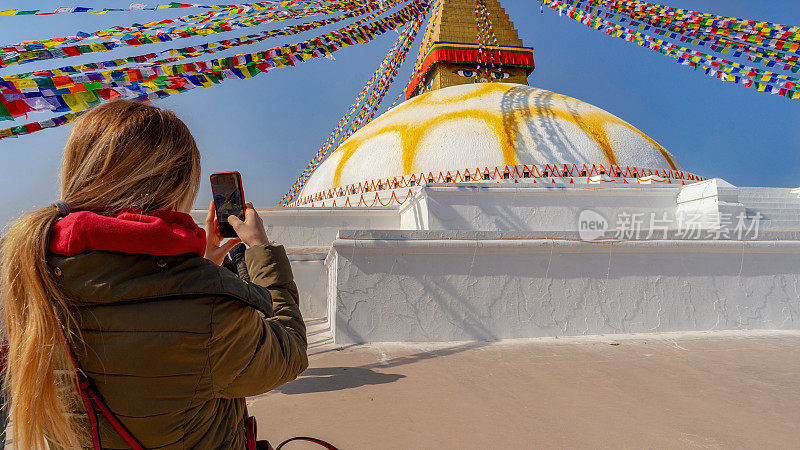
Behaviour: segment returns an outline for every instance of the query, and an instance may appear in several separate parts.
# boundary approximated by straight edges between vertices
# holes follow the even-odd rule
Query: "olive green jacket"
[[[48,255],[48,266],[58,275],[80,329],[82,340],[72,336],[71,343],[83,369],[93,380],[111,410],[138,440],[148,449],[245,449],[244,419],[247,415],[245,397],[261,394],[296,378],[307,366],[305,327],[298,306],[298,293],[287,256],[283,246],[262,246],[248,248],[245,256],[252,283],[243,282],[231,272],[195,255],[161,257],[100,251],[93,251],[70,257]],[[106,420],[100,416],[102,445],[107,449],[128,448]],[[73,397],[74,413],[89,430],[85,410],[77,397]]]

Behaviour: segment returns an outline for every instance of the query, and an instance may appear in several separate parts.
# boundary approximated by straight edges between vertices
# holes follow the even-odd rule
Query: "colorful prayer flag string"
[[[656,18],[662,23],[681,23],[693,29],[699,29],[705,27],[744,33],[766,37],[800,42],[800,27],[773,23],[764,21],[747,20],[716,15],[633,0],[592,0],[595,4],[608,6],[615,9],[620,9],[624,8],[633,11],[641,12]]]
[[[692,40],[684,34],[669,31],[643,24],[638,28],[646,32],[637,31],[602,18],[618,19],[624,21],[612,13],[590,6],[608,3],[598,0],[585,1],[579,0],[538,0],[542,4],[591,28],[599,30],[610,36],[617,37],[674,58],[678,63],[703,70],[705,74],[721,80],[741,84],[745,87],[753,87],[759,92],[767,92],[793,99],[800,99],[800,79],[787,75],[764,70],[719,57],[714,56],[648,35],[647,31],[669,39],[699,45],[700,40]],[[776,67],[796,73],[799,66],[788,64],[777,65],[774,60],[764,64],[768,67]],[[742,58],[743,52],[734,52],[733,56]],[[757,62],[764,60],[756,58]],[[637,26],[638,22],[631,22]]]
[[[8,81],[0,83],[4,91],[0,111],[0,119],[8,119],[26,114],[31,111],[46,111],[79,113],[102,101],[119,97],[126,98],[141,98],[145,95],[151,99],[161,98],[198,87],[209,87],[230,78],[246,79],[278,67],[292,66],[316,57],[325,56],[348,46],[368,42],[387,31],[404,25],[417,17],[428,5],[423,0],[419,0],[388,16],[365,24],[365,19],[315,38],[292,45],[276,47],[260,52],[187,64],[101,73],[90,73],[69,77],[47,77],[31,80],[14,80],[29,83],[25,88],[17,89],[16,85]],[[56,117],[54,124],[42,120],[39,125],[9,128],[0,131],[2,137],[16,136],[67,123]],[[76,77],[87,77],[80,80]]]
[[[692,22],[678,20],[676,21],[656,15],[649,15],[643,12],[641,8],[628,7],[629,4],[639,4],[638,2],[620,1],[607,4],[603,1],[593,0],[590,4],[604,9],[600,16],[606,19],[612,19],[624,24],[629,18],[631,28],[648,29],[648,25],[664,28],[660,34],[680,34],[682,42],[688,42],[692,44],[708,48],[717,53],[726,54],[730,52],[745,54],[745,58],[751,61],[762,60],[764,65],[771,63],[794,65],[798,63],[799,58],[796,54],[800,49],[800,43],[796,42],[785,45],[777,41],[766,40],[756,34],[749,34],[724,28],[700,26]],[[584,5],[582,9],[591,12],[588,5]],[[783,53],[777,49],[789,52],[796,55]],[[725,25],[720,22],[708,22],[720,25]],[[788,38],[793,37],[787,34],[782,36]],[[637,20],[645,23],[638,23]]]
[[[268,1],[270,2],[246,3],[235,5],[205,5],[201,4],[173,2],[166,4],[151,6],[141,3],[134,2],[130,4],[128,8],[98,8],[74,6],[65,6],[57,7],[51,11],[47,11],[42,9],[30,10],[16,9],[0,10],[0,16],[28,16],[33,15],[44,16],[74,13],[88,13],[100,15],[112,12],[153,11],[168,9],[187,8],[198,8],[220,10],[243,9],[257,5],[288,3],[291,2]]]
[[[137,68],[158,66],[185,59],[218,52],[243,45],[250,45],[271,38],[279,36],[286,36],[308,31],[372,12],[367,18],[371,19],[408,0],[387,1],[382,8],[375,4],[334,17],[302,24],[289,26],[256,34],[187,47],[163,50],[157,53],[150,53],[94,63],[77,65],[0,77],[0,81],[11,81],[26,78],[31,78],[47,76],[55,77],[68,76],[84,72],[91,72],[121,70],[127,65],[131,64]],[[153,60],[165,54],[174,55],[167,58]]]
[[[260,12],[231,19],[219,20],[195,26],[173,28],[154,35],[147,35],[140,32],[132,33],[116,28],[115,34],[122,34],[120,38],[104,42],[95,42],[79,45],[62,45],[68,43],[74,43],[93,36],[107,38],[112,35],[98,36],[98,32],[93,35],[85,33],[74,38],[63,38],[38,41],[27,41],[20,45],[0,47],[0,67],[37,61],[70,57],[113,50],[124,47],[146,45],[172,41],[178,39],[222,33],[289,19],[294,19],[321,14],[327,14],[355,9],[351,3],[326,3],[324,7],[302,7],[298,9]],[[303,3],[300,6],[306,6],[311,4]]]
[[[565,3],[572,6],[558,10],[562,11],[566,10],[571,18],[578,20],[598,30],[603,30],[610,35],[609,29],[613,29],[634,37],[627,40],[636,41],[642,38],[653,43],[644,46],[665,46],[657,49],[666,55],[671,50],[687,53],[680,56],[687,58],[686,54],[707,60],[714,67],[722,65],[739,74],[750,76],[754,74],[761,75],[769,74],[775,78],[785,80],[790,78],[786,75],[782,75],[748,66],[721,58],[713,56],[675,44],[654,38],[640,32],[634,31],[629,28],[601,19],[600,16],[611,17],[608,13],[603,10],[591,6],[583,0],[564,0],[556,3]],[[643,31],[649,31],[653,34],[692,45],[705,46],[704,42],[687,38],[683,35],[647,25],[646,26],[632,20],[631,25]],[[741,57],[755,62],[759,62],[768,67],[777,67],[797,73],[799,68],[791,64],[778,64],[765,58],[755,58],[737,51],[731,53],[723,50],[719,53],[729,54],[733,57]],[[621,18],[619,22],[624,23],[626,18]],[[586,22],[594,22],[594,25]]]
[[[344,115],[315,156],[309,163],[281,200],[278,206],[288,206],[295,200],[316,168],[324,161],[329,152],[350,136],[372,120],[406,57],[421,26],[430,9],[429,3],[418,15],[414,21],[407,25],[394,45],[389,51],[369,80],[356,97],[348,112]]]

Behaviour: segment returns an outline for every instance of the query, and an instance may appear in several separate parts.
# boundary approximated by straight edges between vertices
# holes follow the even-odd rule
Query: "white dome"
[[[683,170],[675,158],[655,141],[625,121],[597,107],[567,96],[523,85],[500,83],[460,85],[429,92],[407,101],[385,113],[347,139],[315,170],[298,198],[334,188],[371,180],[391,178],[414,173],[435,173],[475,168],[522,165],[570,164],[634,166],[651,169]]]

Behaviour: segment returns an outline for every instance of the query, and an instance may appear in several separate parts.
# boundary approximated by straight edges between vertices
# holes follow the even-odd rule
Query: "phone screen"
[[[235,215],[244,221],[244,200],[242,196],[241,182],[238,173],[219,173],[211,175],[212,192],[217,216],[219,223],[219,229],[221,237],[235,237],[236,235],[233,229],[228,223],[227,218],[231,215]]]

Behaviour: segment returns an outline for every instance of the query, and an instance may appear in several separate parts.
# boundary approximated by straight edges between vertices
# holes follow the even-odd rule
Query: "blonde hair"
[[[59,328],[63,324],[69,331],[78,329],[67,308],[68,301],[46,263],[51,228],[60,216],[57,208],[51,205],[22,216],[10,228],[3,239],[0,257],[0,294],[3,298],[9,346],[6,386],[10,395],[10,412],[16,449],[46,449],[45,437],[60,448],[77,448],[84,441],[88,430],[78,429],[69,417],[70,398],[63,394],[76,392],[77,386]],[[102,104],[84,115],[75,125],[64,149],[60,182],[60,197],[73,211],[86,210],[111,216],[127,208],[145,212],[177,208],[195,197],[200,178],[200,156],[195,142],[187,127],[174,113],[134,101],[120,100]],[[70,373],[67,378],[58,373]]]

